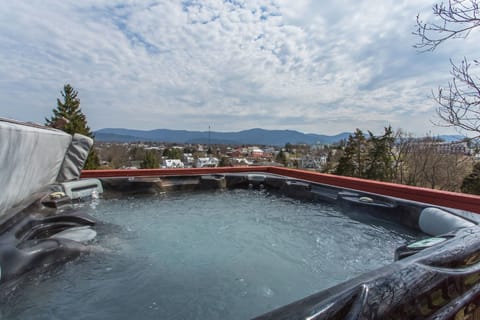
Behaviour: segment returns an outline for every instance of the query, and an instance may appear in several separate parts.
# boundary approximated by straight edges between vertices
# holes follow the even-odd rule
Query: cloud
[[[422,134],[435,110],[429,92],[448,81],[448,57],[479,50],[477,42],[462,42],[462,50],[445,46],[433,54],[418,54],[412,47],[416,40],[411,34],[417,12],[428,14],[431,1],[352,1],[219,0],[151,1],[86,1],[11,1],[0,4],[0,112],[0,116],[42,122],[44,117],[49,115],[64,83],[71,83],[79,92],[82,107],[92,128],[98,129],[104,127],[204,129],[210,125],[222,131],[261,127],[275,129],[286,128],[319,133],[336,133],[357,128],[379,130],[388,123]],[[421,121],[409,121],[409,116],[422,117]]]

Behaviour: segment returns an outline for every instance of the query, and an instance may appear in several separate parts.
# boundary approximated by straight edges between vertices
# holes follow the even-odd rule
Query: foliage
[[[145,155],[145,157],[142,163],[141,164],[141,168],[144,169],[148,169],[159,168],[159,161],[156,155],[156,152],[152,150],[146,150]]]
[[[480,163],[476,163],[473,168],[473,170],[469,175],[464,178],[461,187],[461,191],[465,193],[474,194],[480,194]]]
[[[335,174],[385,181],[392,181],[394,175],[393,166],[392,152],[394,145],[395,138],[391,127],[386,127],[383,135],[376,137],[370,131],[368,139],[360,129],[356,129],[353,135],[350,135],[344,147],[344,152],[339,161]]]
[[[88,155],[84,165],[84,169],[90,170],[94,170],[99,168],[100,164],[100,161],[98,156],[94,147],[92,147]]]
[[[471,167],[471,159],[468,155],[442,151],[440,147],[441,140],[431,137],[417,139],[400,131],[393,133],[391,127],[386,127],[383,135],[375,136],[370,132],[368,138],[358,129],[350,136],[345,145],[342,156],[338,159],[338,164],[334,173],[337,174],[382,181],[399,183],[442,190],[459,191],[462,179]]]
[[[354,135],[350,135],[346,143],[343,156],[339,159],[339,163],[336,169],[335,174],[356,177],[366,177],[365,170],[366,164],[368,160],[368,142],[365,137],[362,131],[357,128],[353,134]]]
[[[288,161],[288,153],[287,153],[282,150],[281,149],[277,155],[276,154],[275,161],[278,163],[285,165],[287,165]]]
[[[231,158],[226,157],[222,157],[220,160],[219,164],[217,165],[220,167],[228,167],[232,166],[230,159]]]
[[[384,135],[377,137],[370,132],[369,133],[371,146],[369,152],[369,162],[365,172],[368,179],[384,181],[392,181],[394,176],[393,157],[393,150],[395,142],[395,138],[391,127],[390,126],[385,129]]]
[[[66,124],[59,128],[60,129],[70,134],[78,133],[89,137],[94,138],[94,136],[87,124],[86,118],[80,107],[80,100],[78,97],[78,93],[70,84],[66,84],[61,93],[63,100],[57,98],[57,105],[56,109],[52,109],[54,115],[49,118],[51,119],[45,118],[46,122],[45,125],[55,127],[58,123],[64,119],[68,120]],[[99,165],[99,160],[94,148],[93,147],[90,151],[84,166],[85,169],[96,169]]]
[[[438,105],[437,113],[441,120],[443,125],[453,127],[473,133],[480,137],[480,87],[478,75],[474,73],[474,68],[480,67],[478,60],[473,60],[473,64],[465,57],[459,64],[451,60],[452,68],[451,73],[453,77],[447,88],[439,88],[437,93],[433,95]],[[468,37],[474,29],[480,26],[480,12],[478,0],[449,0],[445,3],[435,4],[433,8],[434,22],[429,23],[423,22],[417,15],[417,30],[413,33],[419,37],[421,41],[415,46],[422,51],[433,51],[442,43],[451,39]]]
[[[163,155],[165,157],[167,157],[167,159],[182,159],[183,155],[183,150],[178,148],[169,148],[164,150]]]

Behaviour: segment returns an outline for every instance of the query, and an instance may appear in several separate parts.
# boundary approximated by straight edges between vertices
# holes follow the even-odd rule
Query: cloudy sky
[[[258,127],[269,129],[291,129],[309,133],[334,134],[359,128],[380,133],[382,128],[389,124],[416,134],[453,133],[451,129],[435,127],[435,105],[430,92],[449,83],[450,57],[457,61],[480,50],[480,42],[471,37],[466,40],[455,40],[442,46],[432,53],[419,53],[412,47],[419,39],[412,34],[415,29],[415,17],[419,13],[428,20],[434,0],[184,0],[137,1],[129,0],[65,0],[59,1],[19,0],[0,2],[0,117],[43,123],[45,116],[51,115],[64,84],[69,83],[78,91],[82,107],[91,128],[122,127],[136,129],[153,129],[160,128],[198,130],[235,131]]]

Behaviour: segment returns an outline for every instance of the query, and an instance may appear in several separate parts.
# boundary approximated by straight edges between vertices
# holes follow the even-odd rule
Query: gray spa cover
[[[19,203],[25,198],[38,191],[43,187],[56,181],[60,169],[65,158],[65,154],[72,140],[72,136],[58,130],[20,123],[4,119],[0,119],[0,184],[2,192],[0,195],[0,218],[4,215],[6,211]]]
[[[90,150],[93,144],[93,139],[83,135],[79,134],[74,134],[70,147],[69,147],[57,179],[58,182],[63,182],[67,181],[76,180],[80,178],[81,172],[87,158]]]

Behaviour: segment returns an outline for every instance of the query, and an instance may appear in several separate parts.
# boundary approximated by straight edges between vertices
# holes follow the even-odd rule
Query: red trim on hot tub
[[[409,186],[335,175],[318,173],[314,172],[280,167],[262,166],[258,167],[230,167],[208,168],[161,169],[116,170],[83,170],[82,178],[130,177],[187,175],[255,172],[276,174],[293,178],[303,180],[366,192],[389,196],[441,206],[465,210],[477,213],[480,213],[480,196]]]

